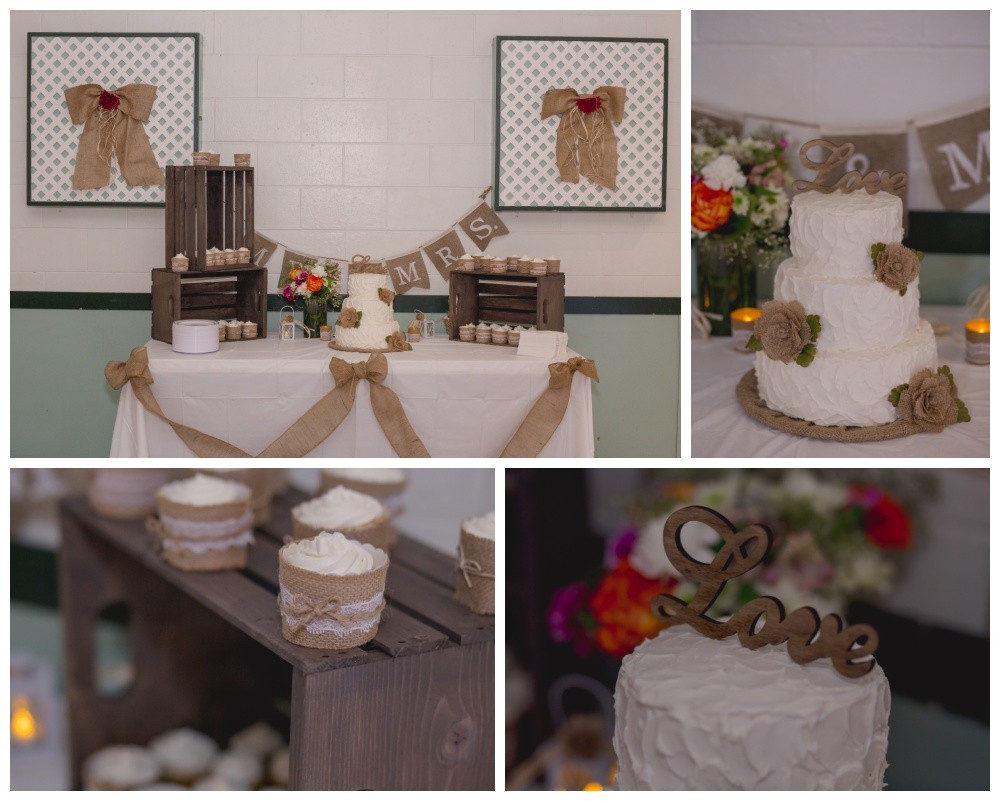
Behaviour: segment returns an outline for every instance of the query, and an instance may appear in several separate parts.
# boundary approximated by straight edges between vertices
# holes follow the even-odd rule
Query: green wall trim
[[[11,309],[42,309],[117,310],[149,311],[151,307],[149,293],[55,292],[11,291]],[[654,315],[679,315],[681,310],[680,297],[596,297],[566,297],[566,314]],[[394,310],[399,313],[411,313],[417,309],[430,313],[447,313],[448,299],[446,295],[401,295],[394,299]],[[268,296],[268,311],[278,311],[288,303],[277,294]]]
[[[989,254],[989,213],[981,213],[942,211],[909,211],[908,232],[904,242],[908,247],[930,253],[975,254]]]

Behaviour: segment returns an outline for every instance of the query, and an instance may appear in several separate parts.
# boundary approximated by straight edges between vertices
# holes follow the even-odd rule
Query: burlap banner
[[[412,253],[385,261],[386,266],[396,294],[403,294],[415,287],[430,288],[430,278],[420,251],[416,251]]]
[[[450,229],[428,245],[423,247],[424,252],[439,272],[444,280],[447,281],[452,268],[464,251],[460,240],[454,229]]]
[[[833,185],[848,172],[857,171],[864,175],[870,172],[888,173],[892,174],[909,171],[909,162],[907,136],[905,131],[867,134],[848,134],[823,130],[823,138],[837,145],[849,142],[856,146],[853,155],[843,164],[832,169],[823,180],[825,184]],[[907,196],[906,185],[901,190],[893,192],[903,200],[904,208],[904,220],[906,220]]]
[[[989,193],[989,109],[987,108],[969,114],[934,124],[924,125],[917,124],[917,132],[936,192],[944,207],[949,210],[962,210]]]
[[[742,136],[753,136],[772,131],[780,132],[787,141],[785,152],[789,168],[789,172],[793,178],[804,179],[812,177],[812,172],[806,169],[796,157],[802,145],[820,137],[819,127],[813,125],[784,120],[778,120],[752,116],[747,116],[744,120]]]
[[[278,287],[282,288],[290,283],[289,272],[293,263],[302,264],[307,260],[319,261],[318,258],[303,254],[293,252],[286,249],[283,256],[282,265],[278,281]]]
[[[500,218],[489,205],[484,202],[457,223],[481,251],[485,251],[487,247],[494,237],[509,234],[509,230]]]
[[[279,243],[255,231],[254,236],[253,256],[252,261],[257,266],[265,266],[279,247]]]
[[[152,150],[144,125],[148,121],[157,91],[157,87],[147,84],[133,83],[107,92],[99,84],[85,84],[65,90],[64,94],[71,120],[76,125],[83,124],[72,180],[73,189],[82,190],[95,189],[107,186],[110,182],[110,165],[113,154],[117,159],[120,173],[130,186],[165,184],[165,177]]]

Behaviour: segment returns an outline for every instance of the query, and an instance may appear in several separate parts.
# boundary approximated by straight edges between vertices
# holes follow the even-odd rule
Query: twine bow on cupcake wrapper
[[[551,89],[546,92],[542,101],[541,116],[543,120],[555,115],[561,115],[556,137],[556,161],[562,181],[577,183],[581,174],[610,190],[616,190],[618,153],[613,123],[620,123],[623,119],[626,91],[625,87],[601,86],[588,95],[582,95],[572,88]]]
[[[488,579],[495,579],[495,575],[486,571],[478,561],[466,558],[462,546],[458,545],[458,561],[454,570],[461,573],[467,586],[472,587],[472,577]]]
[[[368,622],[377,623],[386,605],[385,598],[381,593],[368,601],[349,604],[344,604],[335,597],[317,600],[303,595],[294,595],[283,588],[276,602],[292,634],[296,634],[316,621],[329,621],[347,631],[360,628],[368,628]],[[366,615],[362,620],[361,614]]]
[[[75,125],[85,125],[80,137],[71,187],[78,190],[98,189],[110,184],[110,167],[112,155],[116,155],[121,175],[130,186],[151,185],[163,185],[166,177],[157,162],[144,127],[149,118],[158,88],[149,84],[133,83],[109,91],[96,84],[85,84],[66,89],[64,94],[71,120]]]

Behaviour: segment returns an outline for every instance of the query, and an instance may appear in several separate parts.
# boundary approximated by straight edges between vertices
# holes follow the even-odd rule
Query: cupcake
[[[475,260],[473,256],[465,252],[458,260],[458,269],[462,271],[472,271],[475,267]]]
[[[234,166],[249,167],[251,164],[252,157],[250,153],[234,153]]]
[[[268,765],[269,773],[271,780],[277,784],[287,787],[289,778],[290,754],[288,747],[283,747],[275,751],[271,757]]]
[[[509,326],[505,325],[494,324],[491,328],[491,335],[492,343],[495,344],[502,345],[507,343],[508,335],[510,328]]]
[[[226,332],[226,340],[240,340],[242,336],[242,322],[237,320],[232,320],[227,323]]]
[[[531,262],[530,273],[532,275],[541,275],[546,274],[548,267],[546,262],[544,259],[536,258]]]
[[[519,345],[519,341],[522,329],[517,326],[513,326],[508,334],[507,344],[511,346],[515,346]]]
[[[471,342],[475,341],[476,331],[476,326],[472,323],[459,326],[459,339],[463,342]]]
[[[165,484],[157,493],[158,520],[155,525],[162,547],[162,556],[167,563],[184,570],[205,571],[242,568],[246,566],[249,546],[253,541],[252,527],[253,515],[250,504],[250,490],[245,484],[212,476],[198,474],[193,477]]]
[[[458,553],[455,598],[461,603],[478,614],[494,614],[495,515],[492,511],[481,517],[467,520],[461,525]]]
[[[249,248],[245,247],[242,247],[236,250],[237,256],[237,263],[242,264],[249,264],[250,262],[251,254]]]
[[[476,329],[475,342],[482,344],[489,344],[492,340],[490,327],[486,322],[481,322],[477,325]]]
[[[263,721],[259,721],[233,735],[228,742],[231,749],[243,750],[256,755],[263,760],[284,745],[284,739],[279,732]]]
[[[257,337],[258,331],[258,323],[250,321],[246,321],[242,323],[242,329],[241,333],[243,339],[253,339]]]
[[[263,767],[262,760],[254,754],[240,749],[230,749],[219,754],[213,762],[209,778],[220,779],[229,785],[231,789],[240,790],[250,790],[259,785],[263,778]],[[204,789],[222,789],[213,787]]]
[[[493,258],[490,263],[490,271],[494,273],[503,273],[507,271],[507,263],[505,258]]]
[[[223,263],[226,265],[236,265],[238,257],[235,249],[231,248],[225,248],[223,251]]]
[[[558,273],[560,270],[560,266],[561,262],[559,257],[551,256],[545,259],[546,264],[548,273]]]
[[[221,266],[224,262],[224,254],[217,248],[213,247],[206,250],[206,266]]]
[[[219,320],[219,341],[221,342],[226,340],[227,326],[227,321],[223,320]]]
[[[172,257],[171,258],[171,269],[176,272],[183,272],[189,270],[189,260],[187,256],[182,253],[179,253]]]
[[[344,486],[337,486],[316,497],[292,508],[293,535],[295,539],[312,538],[324,531],[339,531],[350,539],[370,544],[387,551],[396,544],[397,532],[391,521],[391,513],[378,499]]]
[[[507,271],[516,271],[520,257],[517,255],[510,255],[506,257]]]
[[[519,258],[517,271],[520,273],[526,274],[530,272],[532,261],[531,257],[524,256]]]
[[[142,520],[156,511],[156,491],[170,480],[170,469],[150,469],[102,468],[94,470],[90,478],[87,493],[88,502],[93,510],[102,517],[120,520]]]
[[[192,785],[190,789],[196,791],[233,791],[246,790],[247,788],[235,785],[225,778],[213,774],[200,779]]]
[[[282,472],[278,468],[207,468],[199,471],[207,474],[219,476],[226,479],[244,484],[249,488],[251,507],[254,515],[253,522],[255,526],[264,524],[270,520],[271,503],[276,491],[279,478],[276,474]]]
[[[385,552],[369,544],[348,539],[341,533],[324,531],[315,537],[286,544],[279,550],[279,608],[282,621],[282,634],[289,642],[308,647],[340,650],[361,645],[375,638],[384,605],[384,589],[389,560]]]
[[[132,790],[156,782],[160,776],[160,765],[150,749],[132,745],[116,745],[99,750],[84,760],[82,767],[83,786],[85,790],[123,791]]]
[[[208,772],[218,749],[216,743],[209,737],[191,728],[179,728],[165,733],[150,741],[149,746],[160,765],[163,779],[188,785]]]
[[[321,487],[323,491],[340,486],[386,501],[403,493],[408,483],[407,473],[403,469],[389,468],[320,468]]]

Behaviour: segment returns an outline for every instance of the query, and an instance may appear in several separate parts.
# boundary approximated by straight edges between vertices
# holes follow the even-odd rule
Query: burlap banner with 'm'
[[[924,125],[917,124],[917,132],[936,192],[946,210],[962,210],[989,193],[989,109],[985,108],[969,114],[934,124]]]
[[[385,264],[396,294],[403,294],[415,287],[430,288],[430,278],[425,264],[420,252],[415,252],[386,260]]]

